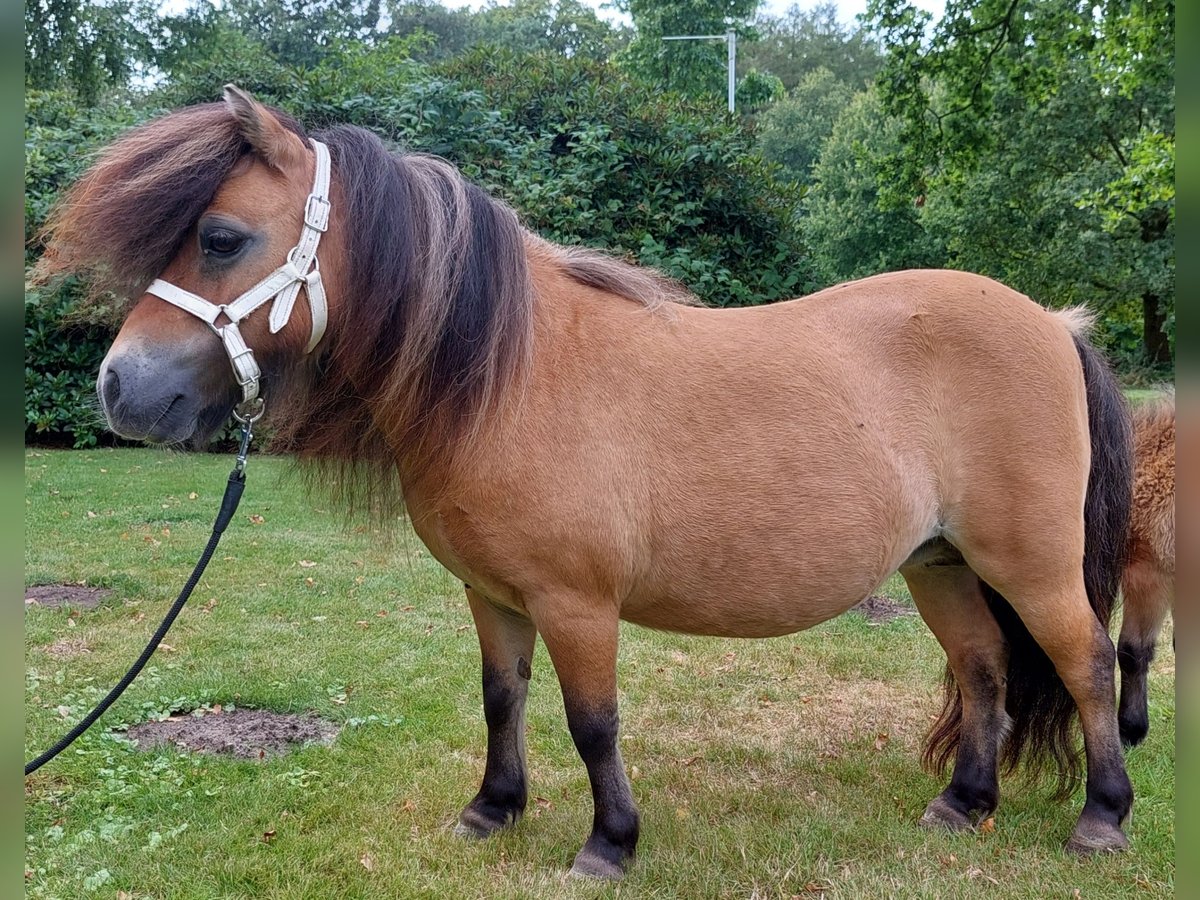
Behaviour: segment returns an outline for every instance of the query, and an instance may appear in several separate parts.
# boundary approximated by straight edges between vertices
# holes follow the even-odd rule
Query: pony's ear
[[[306,154],[305,146],[299,137],[283,126],[269,110],[243,90],[232,84],[227,84],[224,89],[225,103],[236,120],[242,133],[254,151],[273,167],[284,172],[303,167]]]

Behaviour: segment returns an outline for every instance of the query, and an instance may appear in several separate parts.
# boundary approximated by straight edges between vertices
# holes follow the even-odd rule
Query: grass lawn
[[[1151,680],[1151,734],[1127,759],[1137,798],[1129,854],[1080,860],[1061,851],[1082,803],[1081,791],[1064,804],[1051,801],[1049,789],[1010,778],[992,832],[962,835],[922,831],[914,823],[941,783],[918,769],[919,740],[934,710],[943,655],[918,617],[903,617],[875,627],[854,613],[798,635],[758,642],[694,638],[625,627],[620,662],[622,749],[644,820],[639,857],[620,887],[567,881],[563,876],[591,823],[586,774],[571,745],[552,668],[539,645],[527,714],[531,796],[526,818],[512,831],[486,842],[465,842],[449,832],[458,811],[479,786],[485,747],[477,644],[461,588],[402,527],[391,537],[352,525],[293,490],[288,461],[254,456],[241,508],[201,584],[149,667],[111,711],[69,751],[26,780],[26,896],[39,898],[726,897],[1167,897],[1174,885],[1174,656],[1168,631]],[[123,448],[85,452],[26,451],[25,584],[80,583],[112,589],[94,611],[29,607],[26,612],[26,759],[48,746],[103,695],[132,662],[183,584],[205,542],[232,458]],[[167,749],[138,753],[119,731],[153,716],[218,706],[318,713],[343,727],[334,743],[255,762]],[[907,597],[897,578],[885,590]]]

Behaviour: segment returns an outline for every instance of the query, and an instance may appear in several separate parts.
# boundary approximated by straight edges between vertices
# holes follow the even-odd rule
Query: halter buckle
[[[304,214],[304,225],[323,234],[327,229],[331,206],[330,201],[315,194],[310,194],[307,199]]]

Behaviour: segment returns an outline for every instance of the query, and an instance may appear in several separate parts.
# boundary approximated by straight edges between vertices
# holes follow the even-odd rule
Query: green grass
[[[1160,388],[1124,388],[1123,392],[1131,405],[1135,407],[1144,403],[1157,399],[1162,396],[1163,392]]]
[[[1170,896],[1174,881],[1174,660],[1168,633],[1151,684],[1152,734],[1128,759],[1137,797],[1130,854],[1081,861],[1062,852],[1083,798],[1057,804],[1045,789],[1008,778],[994,833],[954,835],[921,831],[914,822],[941,784],[918,767],[919,740],[935,704],[943,655],[919,619],[911,616],[876,627],[850,614],[799,635],[763,641],[728,641],[624,629],[620,668],[623,752],[644,821],[638,859],[620,887],[567,882],[563,877],[591,822],[586,775],[570,743],[551,666],[539,646],[529,704],[530,807],[519,827],[487,842],[464,842],[449,833],[457,812],[479,785],[485,750],[477,645],[461,588],[403,527],[390,539],[374,530],[350,527],[294,490],[287,461],[252,456],[245,499],[206,575],[152,663],[114,708],[72,748],[26,781],[26,885],[28,897],[237,898],[518,897],[968,897]],[[26,614],[26,759],[52,743],[122,675],[176,595],[203,547],[232,459],[124,449],[26,453],[26,583],[83,582],[114,590],[93,612],[30,608]],[[216,703],[319,714],[346,725],[334,744],[255,763],[165,750],[140,754],[110,731],[154,715]],[[48,652],[61,640],[83,641],[89,651],[62,659]],[[885,590],[904,597],[902,581]]]

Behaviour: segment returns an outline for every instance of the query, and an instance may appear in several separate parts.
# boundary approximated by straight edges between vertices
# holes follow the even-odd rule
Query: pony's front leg
[[[556,598],[549,607],[531,609],[560,681],[569,729],[578,752],[587,769],[594,802],[593,831],[573,862],[571,874],[607,879],[621,879],[628,862],[633,858],[639,833],[639,818],[618,747],[618,718],[616,684],[618,617],[615,607],[594,606],[587,598]]]
[[[481,645],[484,714],[488,732],[485,771],[480,791],[461,813],[455,830],[458,834],[483,838],[521,818],[527,802],[527,786],[525,762],[524,713],[533,652],[537,632],[532,622],[519,614],[495,606],[468,587],[466,593]]]

